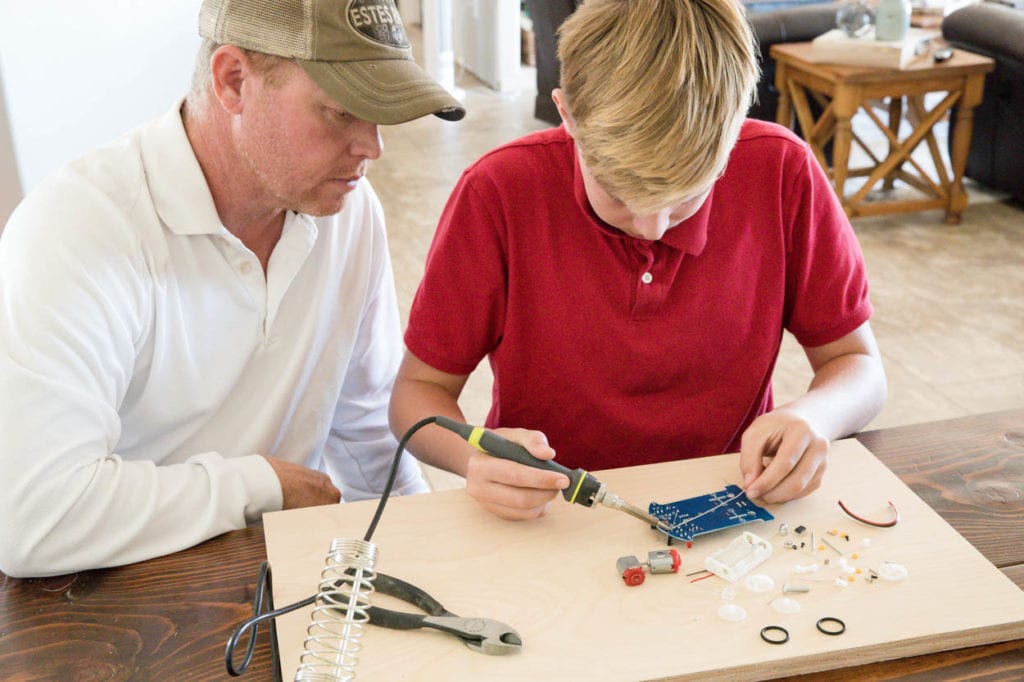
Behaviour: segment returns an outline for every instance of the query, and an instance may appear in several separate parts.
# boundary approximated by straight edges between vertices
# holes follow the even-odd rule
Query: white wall
[[[403,20],[407,27],[411,25],[419,25],[421,22],[421,0],[397,0],[397,5]]]
[[[22,189],[27,194],[40,180],[68,161],[167,110],[188,89],[195,53],[199,43],[197,22],[200,0],[101,0],[94,2],[78,0],[0,0],[0,74]],[[3,133],[0,129],[0,185],[4,178]]]
[[[3,87],[2,70],[0,68],[0,232],[23,195],[11,138]]]
[[[516,0],[451,0],[453,27],[453,44],[456,60],[489,87],[502,92],[518,90],[520,80],[521,50],[520,2]]]

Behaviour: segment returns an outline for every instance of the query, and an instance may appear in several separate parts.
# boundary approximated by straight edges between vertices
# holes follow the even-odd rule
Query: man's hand
[[[521,520],[540,517],[546,512],[548,505],[571,482],[563,474],[534,468],[479,452],[474,452],[467,463],[466,474],[466,491],[487,510],[504,519]],[[524,446],[538,459],[552,459],[555,454],[543,433],[519,429],[496,429],[494,433]]]
[[[829,440],[818,433],[812,424],[799,414],[784,407],[757,418],[744,433],[741,440],[740,470],[743,478],[743,486],[749,498],[757,498],[768,503],[778,503],[804,496],[816,490],[820,485],[828,463]],[[771,460],[765,465],[765,459]]]
[[[283,510],[338,503],[341,498],[341,493],[333,484],[326,474],[275,457],[263,456],[271,465],[281,484],[283,500]]]

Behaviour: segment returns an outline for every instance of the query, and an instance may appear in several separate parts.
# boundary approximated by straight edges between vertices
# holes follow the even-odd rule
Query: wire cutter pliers
[[[366,609],[370,624],[393,629],[433,628],[456,635],[472,650],[489,655],[503,655],[521,649],[522,641],[518,633],[508,625],[491,619],[459,617],[445,609],[440,603],[420,588],[388,575],[378,572],[373,580],[374,591],[401,599],[412,604],[425,611],[428,615],[402,612],[371,606]]]

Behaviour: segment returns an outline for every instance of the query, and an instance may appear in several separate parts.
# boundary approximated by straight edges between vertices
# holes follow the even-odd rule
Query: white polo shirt
[[[400,326],[381,207],[368,181],[361,181],[339,214],[324,219],[289,213],[265,276],[258,258],[221,224],[204,177],[185,134],[178,105],[166,115],[66,167],[38,187],[15,212],[0,239],[0,569],[11,575],[43,575],[132,562],[186,548],[282,507],[281,487],[263,453],[327,472],[348,501],[377,496],[384,485],[396,444],[387,425],[387,404],[401,352]],[[400,494],[427,490],[414,460],[406,454],[395,487]]]

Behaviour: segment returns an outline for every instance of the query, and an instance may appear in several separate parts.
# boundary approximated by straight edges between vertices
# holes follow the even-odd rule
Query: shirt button
[[[653,280],[653,275],[649,272],[644,272],[641,277],[641,281],[645,284],[650,284]]]
[[[249,274],[253,267],[251,261],[246,261],[241,264],[239,269],[242,274]]]

